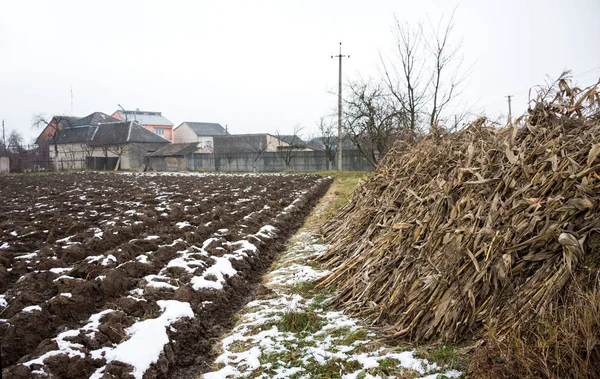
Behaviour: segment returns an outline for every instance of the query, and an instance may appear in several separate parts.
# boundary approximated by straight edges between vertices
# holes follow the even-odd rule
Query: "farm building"
[[[174,124],[169,120],[163,116],[161,112],[132,110],[116,110],[111,116],[121,121],[135,121],[144,128],[162,137],[171,142],[173,142],[173,128]]]
[[[218,123],[194,122],[184,122],[173,129],[173,143],[191,143],[196,142],[198,145],[198,153],[212,153],[214,150],[214,137],[219,136],[225,136],[229,135],[226,129]]]
[[[245,152],[249,153],[260,152],[274,152],[278,151],[278,147],[289,146],[288,143],[268,133],[263,133],[259,134],[245,134],[221,136],[216,136],[214,139],[214,152],[223,154],[230,153],[238,153]]]
[[[94,125],[80,125],[58,131],[57,137],[50,144],[50,150],[57,150],[57,155],[53,156],[55,168],[59,170],[87,169],[111,169],[117,166],[123,169],[137,170],[144,166],[144,156],[150,152],[152,152],[169,143],[166,139],[149,131],[134,121],[101,123]]]

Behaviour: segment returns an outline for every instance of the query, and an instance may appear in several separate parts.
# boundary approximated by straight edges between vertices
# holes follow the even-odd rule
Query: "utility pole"
[[[513,97],[513,95],[509,95],[507,96],[506,96],[508,100],[508,106],[509,110],[508,119],[509,125],[511,122],[512,118],[511,101],[511,97]]]
[[[3,150],[6,151],[6,147],[5,132],[5,127],[4,120],[2,120],[2,138],[3,146]]]
[[[331,56],[331,59],[335,57],[339,58],[339,70],[338,93],[338,134],[337,149],[338,171],[343,171],[342,166],[342,58],[346,57],[348,58],[351,56],[342,55],[341,47],[342,43],[340,42],[340,48],[339,55]]]
[[[73,116],[73,87],[71,84],[71,116]]]

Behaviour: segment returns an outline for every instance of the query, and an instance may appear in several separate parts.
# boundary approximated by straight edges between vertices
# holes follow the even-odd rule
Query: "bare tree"
[[[252,166],[253,168],[253,172],[257,172],[257,165],[258,161],[263,154],[269,148],[268,141],[268,135],[264,134],[265,135],[249,135],[235,136],[240,138],[240,145],[241,150],[251,154],[253,158]]]
[[[319,136],[320,141],[324,148],[327,160],[327,170],[331,170],[335,156],[337,148],[337,134],[336,125],[335,121],[330,118],[321,117],[318,124]]]
[[[10,134],[8,140],[8,149],[12,151],[13,153],[22,154],[25,150],[24,143],[24,139],[20,133],[16,130],[13,129]]]
[[[226,159],[227,165],[226,171],[231,171],[231,165],[234,161],[240,157],[241,150],[239,140],[237,136],[227,135],[223,136],[214,136],[214,148],[213,152],[215,155],[215,163],[219,161],[219,163],[221,158]]]
[[[407,116],[408,120],[408,126],[412,131],[416,130],[419,120],[420,115],[426,103],[426,87],[423,82],[424,73],[422,44],[423,44],[422,24],[418,24],[416,28],[413,28],[406,22],[401,23],[395,16],[395,28],[394,33],[395,51],[396,57],[390,63],[385,61],[384,57],[380,57],[383,68],[385,81],[390,92]]]
[[[108,145],[105,146],[106,152],[106,156],[108,152],[115,154],[118,158],[114,168],[114,172],[119,170],[122,158],[123,155],[128,152],[128,148],[127,141],[122,142],[124,143],[116,143]]]
[[[449,104],[459,95],[461,85],[464,81],[468,72],[462,68],[461,44],[452,44],[452,38],[455,11],[446,24],[443,19],[435,26],[429,21],[426,28],[420,23],[413,25],[399,21],[396,17],[394,29],[395,55],[390,60],[380,56],[385,82],[390,92],[405,114],[408,127],[412,130],[425,129],[441,121]]]
[[[70,126],[70,121],[64,116],[54,116],[48,120],[43,114],[35,114],[32,118],[32,126],[35,128],[47,130],[47,135],[48,139],[54,147],[54,151],[55,159],[58,158],[59,153],[57,143],[60,134],[59,132],[64,128]],[[47,142],[45,139],[38,140],[41,145],[46,144],[46,146],[40,146],[40,148],[47,148]]]
[[[399,134],[406,126],[407,121],[403,110],[396,107],[396,103],[388,92],[384,84],[363,80],[349,83],[346,93],[350,93],[345,100],[345,132],[364,157],[375,167],[393,145]]]
[[[283,160],[285,165],[285,169],[288,169],[293,158],[297,155],[299,151],[306,147],[304,142],[299,135],[304,128],[297,123],[294,127],[292,135],[281,135],[278,130],[276,133],[277,140],[277,155]]]
[[[429,38],[424,38],[429,51],[433,58],[433,67],[430,74],[428,91],[431,97],[431,101],[429,115],[429,125],[437,124],[440,120],[440,116],[446,107],[455,97],[459,95],[458,91],[461,84],[466,78],[467,72],[462,70],[462,65],[463,59],[460,55],[461,43],[454,45],[451,44],[451,34],[454,27],[454,22],[455,10],[451,16],[447,24],[444,25],[441,19],[436,28],[429,21]]]

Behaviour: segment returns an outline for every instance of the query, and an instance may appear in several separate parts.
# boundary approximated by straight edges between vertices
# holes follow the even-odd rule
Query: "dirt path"
[[[342,312],[330,309],[327,305],[328,292],[315,288],[314,281],[326,273],[311,263],[311,259],[323,252],[328,247],[319,243],[313,225],[307,225],[291,239],[287,250],[274,264],[270,272],[266,275],[254,301],[247,304],[237,317],[238,321],[232,331],[219,341],[217,348],[218,355],[210,371],[204,373],[202,379],[214,379],[239,377],[258,378],[338,378],[350,379],[363,378],[416,378],[459,377],[461,372],[439,366],[418,357],[419,353],[406,347],[391,347],[375,341],[379,338],[377,333],[361,325],[360,321],[347,316]],[[335,196],[332,189],[315,209],[314,214],[322,213]]]

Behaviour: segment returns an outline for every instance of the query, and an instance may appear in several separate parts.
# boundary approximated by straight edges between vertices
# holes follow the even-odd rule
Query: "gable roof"
[[[113,116],[118,115],[122,121],[136,121],[142,125],[172,126],[173,126],[173,123],[167,119],[159,112],[147,111],[119,110],[115,112],[114,111]]]
[[[87,116],[79,119],[71,123],[74,127],[81,126],[97,125],[101,123],[112,122],[116,122],[121,121],[104,113],[100,112],[95,112]]]
[[[68,116],[64,116],[58,115],[52,117],[51,121],[46,125],[36,139],[34,144],[40,145],[47,142],[48,140],[52,139],[57,129],[71,128],[76,121],[80,119],[80,117]]]
[[[58,144],[81,143],[85,143],[91,146],[114,145],[129,143],[169,143],[169,141],[144,128],[136,122],[131,121],[129,122],[123,122],[101,123],[97,125],[92,125],[69,128],[61,130],[56,142]]]
[[[54,121],[54,122],[58,121],[59,125],[63,127],[72,127],[80,118],[81,117],[69,116],[54,116],[51,122]]]
[[[175,144],[171,143],[162,147],[148,156],[160,156],[164,157],[173,156],[185,156],[189,154],[194,153],[198,148],[198,143],[179,143]]]
[[[83,126],[85,127],[69,128],[59,130],[56,139],[56,144],[65,144],[86,142],[91,140],[98,126]]]
[[[194,132],[198,136],[221,136],[230,135],[227,131],[223,126],[218,123],[196,122],[184,122],[178,126],[178,127],[184,124],[188,125]]]
[[[295,135],[277,135],[276,137],[290,145],[292,145],[295,147],[302,147],[306,146],[306,144],[299,136]]]

